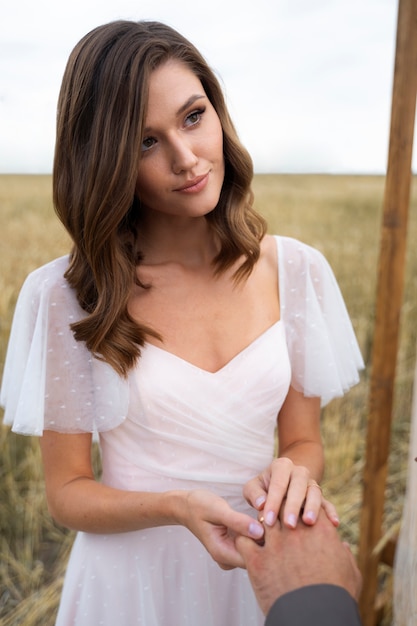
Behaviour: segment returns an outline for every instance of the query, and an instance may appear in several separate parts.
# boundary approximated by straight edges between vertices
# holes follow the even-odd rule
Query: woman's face
[[[136,187],[136,194],[140,200],[143,209],[181,217],[196,217],[205,215],[214,209],[219,200],[224,177],[223,138],[221,123],[202,86],[201,82],[185,64],[175,60],[169,60],[150,74],[148,110],[145,122],[145,129],[141,147],[141,156]]]

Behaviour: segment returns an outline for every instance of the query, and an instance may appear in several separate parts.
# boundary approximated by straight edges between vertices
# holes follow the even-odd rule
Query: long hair
[[[110,364],[119,374],[126,376],[137,360],[147,335],[159,336],[152,328],[136,323],[128,313],[128,302],[137,279],[136,266],[143,260],[135,245],[140,207],[135,192],[148,94],[149,77],[152,71],[171,58],[184,62],[199,79],[220,120],[223,131],[225,177],[218,204],[206,218],[220,241],[220,251],[214,260],[215,272],[223,272],[241,258],[242,262],[235,273],[236,281],[249,275],[260,254],[260,242],[266,230],[265,221],[254,211],[251,187],[253,168],[251,158],[240,142],[227,110],[222,90],[216,77],[200,53],[190,42],[169,26],[156,22],[116,21],[96,28],[81,39],[70,55],[64,74],[58,102],[57,131],[53,173],[53,199],[56,212],[72,238],[73,246],[66,276],[87,316],[71,326],[77,340],[84,341],[94,355]]]

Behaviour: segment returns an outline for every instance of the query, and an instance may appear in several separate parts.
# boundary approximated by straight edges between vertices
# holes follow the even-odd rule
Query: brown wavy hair
[[[159,336],[153,329],[135,322],[128,313],[128,302],[136,279],[136,266],[143,260],[135,245],[140,207],[135,191],[147,101],[149,78],[152,71],[169,59],[175,59],[185,63],[200,80],[207,95],[219,117],[223,131],[225,177],[218,205],[206,218],[220,241],[220,252],[214,260],[215,273],[223,272],[241,258],[242,262],[235,273],[235,280],[241,280],[248,276],[259,257],[261,240],[267,229],[264,220],[253,208],[253,195],[251,189],[253,170],[251,158],[240,142],[228,112],[219,82],[203,57],[191,43],[172,28],[159,22],[116,21],[96,28],[82,38],[71,53],[64,74],[58,102],[57,131],[53,173],[53,195],[55,210],[73,239],[73,246],[66,278],[75,291],[86,316],[71,326],[77,340],[84,341],[94,355],[110,364],[121,375],[126,376],[139,357],[147,335]]]

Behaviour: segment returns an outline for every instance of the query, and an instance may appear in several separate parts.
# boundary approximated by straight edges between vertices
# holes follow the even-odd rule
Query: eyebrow
[[[189,107],[197,101],[206,97],[204,94],[195,94],[191,96],[190,96],[184,104],[177,110],[176,115],[178,117],[182,115]],[[145,135],[146,134],[153,131],[151,127],[146,127],[143,131]]]
[[[187,110],[189,106],[190,106],[195,102],[200,99],[204,98],[206,96],[199,94],[195,94],[191,96],[190,97],[186,102],[179,108],[176,114],[178,116],[179,116]]]

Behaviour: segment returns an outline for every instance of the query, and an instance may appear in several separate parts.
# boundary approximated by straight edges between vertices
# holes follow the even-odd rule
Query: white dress
[[[33,272],[24,283],[16,308],[1,389],[1,402],[5,409],[5,421],[17,433],[41,435],[44,428],[65,432],[98,432],[102,455],[104,484],[123,489],[157,492],[173,489],[206,488],[224,497],[235,509],[256,515],[242,498],[242,485],[268,465],[273,456],[276,419],[290,385],[310,396],[321,396],[323,405],[356,383],[363,362],[340,291],[329,265],[319,252],[293,239],[277,236],[281,319],[218,371],[212,374],[158,347],[147,343],[138,364],[125,382],[111,367],[92,357],[83,344],[76,342],[68,325],[84,315],[63,276],[69,258],[61,258]],[[148,626],[262,626],[264,621],[244,570],[222,571],[200,543],[184,526],[166,526],[120,534],[100,535],[78,532],[68,565],[58,617],[57,626],[133,626],[137,624]]]

